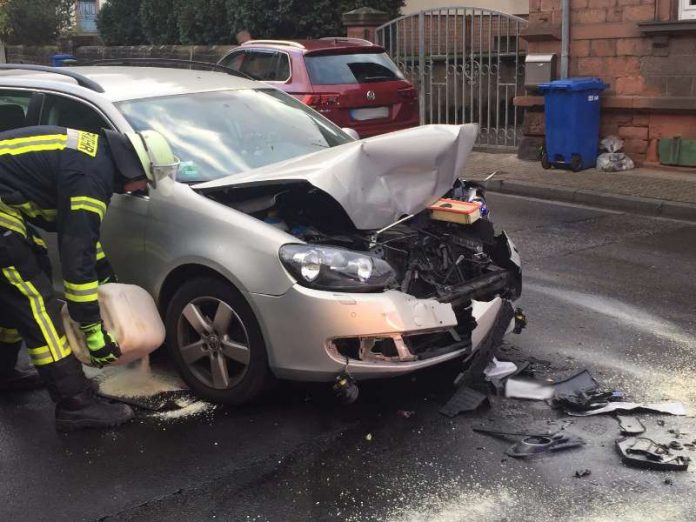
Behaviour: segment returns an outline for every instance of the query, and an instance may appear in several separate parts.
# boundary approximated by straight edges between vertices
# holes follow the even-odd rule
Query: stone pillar
[[[343,14],[342,19],[343,23],[346,28],[347,37],[364,39],[376,43],[376,29],[380,26],[389,21],[389,17],[387,13],[370,7],[362,7]]]

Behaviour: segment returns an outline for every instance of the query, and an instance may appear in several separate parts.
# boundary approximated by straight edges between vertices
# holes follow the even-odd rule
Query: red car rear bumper
[[[368,124],[363,122],[359,123],[355,122],[349,126],[357,132],[361,138],[365,138],[418,126],[420,123],[419,118],[415,118],[405,121],[376,123],[372,122]]]

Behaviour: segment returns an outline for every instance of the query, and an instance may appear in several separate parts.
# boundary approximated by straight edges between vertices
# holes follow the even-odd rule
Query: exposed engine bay
[[[396,275],[383,290],[395,289],[421,299],[428,298],[451,304],[458,320],[458,327],[450,331],[414,336],[408,340],[409,350],[421,359],[470,344],[472,332],[476,325],[471,313],[471,300],[489,301],[497,297],[513,300],[520,296],[521,288],[521,271],[514,259],[517,255],[505,234],[495,235],[493,224],[489,219],[483,186],[459,180],[444,197],[451,200],[477,202],[482,216],[469,224],[454,223],[434,219],[430,208],[411,216],[405,216],[395,223],[379,230],[358,230],[341,206],[328,194],[305,182],[239,188],[232,187],[205,193],[208,197],[273,225],[309,244],[336,247],[369,254],[385,261],[392,267]],[[364,346],[364,339],[353,342],[347,340],[337,349],[347,356],[362,359],[378,354],[381,361],[398,356],[400,340],[383,339],[390,347]]]
[[[434,298],[447,302],[463,289],[468,290],[469,298],[488,300],[497,295],[513,300],[520,295],[519,267],[512,262],[505,234],[495,235],[493,224],[488,218],[483,188],[477,184],[458,180],[455,186],[445,197],[457,200],[476,200],[482,208],[482,217],[471,224],[461,224],[431,219],[431,211],[427,209],[378,231],[357,230],[340,206],[327,194],[305,183],[287,185],[281,190],[277,187],[256,187],[252,198],[249,189],[229,189],[206,194],[211,198],[280,228],[303,241],[312,244],[337,246],[370,254],[387,261],[396,271],[397,277],[390,287],[420,298]]]

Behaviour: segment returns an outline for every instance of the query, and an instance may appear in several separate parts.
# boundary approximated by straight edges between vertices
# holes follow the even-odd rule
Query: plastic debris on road
[[[633,436],[641,434],[645,431],[645,428],[641,421],[635,416],[627,416],[617,415],[617,419],[619,423],[621,432],[624,435],[628,435]]]
[[[517,367],[513,362],[500,361],[495,356],[484,370],[484,373],[487,381],[500,380],[513,374],[517,371]]]
[[[510,378],[506,381],[505,390],[505,396],[509,398],[514,398],[534,400],[549,400],[554,396],[555,390],[554,385],[549,382],[542,382],[530,379],[518,378]]]
[[[609,413],[617,411],[627,411],[640,410],[658,413],[663,413],[680,416],[687,416],[687,408],[680,402],[672,401],[674,402],[648,403],[610,402],[605,406],[597,409],[586,411],[567,411],[568,414],[574,416],[586,416]]]
[[[624,464],[634,467],[646,469],[674,471],[686,471],[690,461],[689,457],[678,455],[671,453],[668,447],[658,443],[646,437],[633,438],[617,439],[616,445]]]

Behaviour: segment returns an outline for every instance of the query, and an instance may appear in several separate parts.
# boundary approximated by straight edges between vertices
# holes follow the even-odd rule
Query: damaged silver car
[[[346,372],[357,380],[401,375],[472,354],[502,316],[509,323],[511,304],[521,292],[520,257],[505,233],[496,234],[487,214],[482,188],[457,179],[477,134],[477,126],[426,126],[358,141],[297,100],[263,84],[219,72],[159,68],[102,66],[67,69],[60,74],[42,71],[0,72],[0,103],[22,106],[26,118],[47,119],[23,124],[46,123],[96,131],[105,126],[123,131],[153,129],[165,134],[182,163],[176,178],[159,179],[145,192],[114,196],[103,226],[103,245],[122,281],[143,286],[156,298],[167,327],[167,346],[183,378],[197,394],[209,400],[236,404],[248,401],[262,391],[270,378],[330,382]],[[457,217],[442,216],[473,200]]]

